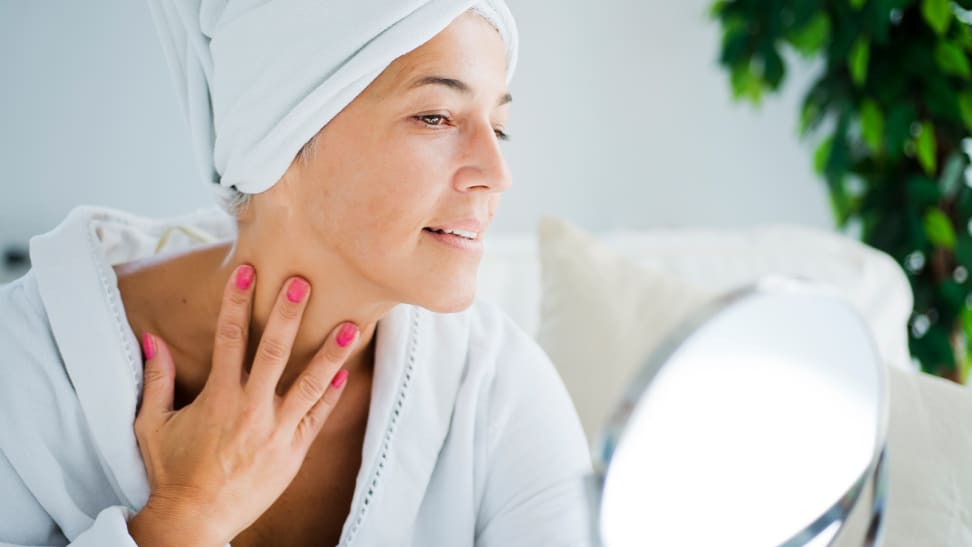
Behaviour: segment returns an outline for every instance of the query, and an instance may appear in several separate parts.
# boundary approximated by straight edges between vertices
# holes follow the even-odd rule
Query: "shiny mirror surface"
[[[649,358],[606,431],[601,451],[602,487],[597,526],[601,542],[605,547],[701,545],[739,546],[828,545],[838,536],[849,511],[859,503],[876,503],[863,486],[876,474],[884,445],[887,414],[884,371],[865,322],[845,300],[829,290],[792,279],[770,278],[715,302],[669,337],[664,346]]]

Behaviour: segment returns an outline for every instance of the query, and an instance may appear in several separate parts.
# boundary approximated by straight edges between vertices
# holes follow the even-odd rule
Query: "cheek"
[[[397,184],[393,182],[388,185],[388,191],[373,196],[360,207],[358,218],[349,220],[354,224],[358,224],[377,247],[381,247],[384,252],[394,252],[393,247],[417,238],[422,228],[428,225],[429,218],[433,213],[436,200],[434,196],[417,188],[412,189],[403,184]]]
[[[356,180],[357,187],[345,187],[339,192],[332,192],[330,201],[320,204],[321,217],[329,220],[320,225],[328,232],[325,237],[332,239],[347,253],[378,260],[405,252],[411,252],[416,241],[434,213],[437,196],[425,186],[413,184],[405,178],[385,173],[382,178],[372,177]]]
[[[306,221],[319,229],[319,237],[328,240],[348,253],[373,259],[414,250],[408,245],[420,239],[422,227],[443,217],[439,205],[450,188],[450,170],[460,147],[450,135],[411,134],[405,132],[373,142],[364,137],[350,145],[348,141],[323,142],[322,149],[331,153],[316,166],[311,193],[304,196],[310,216]]]
[[[411,141],[392,148],[376,162],[359,183],[367,186],[357,193],[360,201],[357,205],[372,226],[405,229],[413,233],[425,226],[432,220],[429,216],[436,216],[436,207],[450,187],[449,152],[424,139],[412,137]]]

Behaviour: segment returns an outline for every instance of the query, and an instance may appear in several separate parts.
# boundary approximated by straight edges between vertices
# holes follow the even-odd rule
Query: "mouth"
[[[458,229],[447,229],[426,227],[422,231],[436,242],[450,249],[465,252],[470,252],[478,255],[483,252],[484,248],[481,238],[482,234]]]
[[[473,241],[477,241],[481,238],[479,233],[457,229],[443,229],[427,227],[422,229],[430,233],[453,236],[461,238],[465,240]]]

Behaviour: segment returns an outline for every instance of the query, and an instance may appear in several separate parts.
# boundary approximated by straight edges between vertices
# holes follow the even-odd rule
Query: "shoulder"
[[[75,506],[91,515],[94,510],[117,502],[110,484],[99,461],[94,440],[72,380],[65,366],[34,275],[32,271],[9,285],[0,286],[0,415],[4,416],[3,434],[0,438],[0,454],[9,464],[6,469],[16,474],[16,480],[47,509],[63,516]],[[64,489],[73,493],[70,504],[65,504]],[[25,493],[17,503],[29,503]],[[50,482],[51,475],[59,476],[59,481]],[[78,321],[86,320],[79,314]]]
[[[538,368],[552,368],[546,355],[536,342],[495,303],[478,297],[470,306],[461,311],[452,313],[441,313],[418,307],[417,328],[422,331],[421,338],[434,346],[437,360],[450,361],[462,357],[466,360],[465,365],[469,373],[478,376],[498,372],[497,368],[509,368],[511,359]]]
[[[12,283],[0,287],[0,384],[0,414],[11,417],[5,424],[6,434],[0,438],[0,449],[5,445],[4,441],[21,428],[28,428],[37,433],[44,433],[44,423],[55,424],[59,419],[59,412],[63,407],[72,405],[75,399],[74,391],[63,361],[32,271]]]
[[[590,455],[579,418],[564,384],[554,365],[537,343],[494,303],[478,300],[464,312],[468,335],[468,365],[471,377],[481,378],[482,383],[473,390],[479,396],[476,421],[477,427],[477,479],[478,503],[475,532],[476,545],[581,545],[587,534],[584,522],[587,517],[583,481],[592,469]]]
[[[435,345],[439,346],[440,353],[447,346],[460,345],[464,355],[467,381],[475,381],[490,389],[488,393],[492,399],[517,396],[520,391],[509,382],[521,381],[533,384],[533,389],[541,391],[563,389],[562,380],[545,352],[533,338],[528,334],[497,304],[489,300],[478,298],[469,307],[458,313],[443,314],[430,312]]]
[[[509,381],[515,376],[527,382],[535,382],[534,388],[542,390],[548,388],[556,390],[563,387],[562,381],[549,357],[534,339],[528,334],[504,311],[496,303],[478,297],[471,306],[461,312],[449,314],[431,313],[433,325],[439,336],[445,335],[465,339],[466,365],[474,370],[477,374],[489,377],[492,383]]]
[[[540,368],[553,368],[547,356],[537,343],[504,311],[496,303],[478,297],[473,304],[465,311],[468,330],[470,350],[494,359],[514,357],[527,361]]]
[[[547,435],[562,445],[565,441],[583,455],[587,452],[582,430],[575,408],[559,373],[543,349],[495,303],[478,298],[471,307],[460,314],[455,314],[448,320],[462,322],[468,335],[467,362],[471,376],[480,378],[483,383],[481,387],[490,443],[506,434],[526,433],[526,438],[531,438],[530,429],[543,432],[535,440]]]
[[[0,287],[0,352],[3,358],[0,362],[0,378],[7,380],[4,376],[27,374],[25,370],[32,365],[42,366],[58,360],[55,340],[48,321],[33,270],[20,278]],[[2,381],[0,386],[11,386],[9,382]]]

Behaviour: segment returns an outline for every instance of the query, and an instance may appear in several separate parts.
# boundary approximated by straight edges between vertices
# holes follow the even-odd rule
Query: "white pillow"
[[[722,293],[748,284],[769,273],[799,276],[835,287],[865,317],[883,358],[892,365],[910,369],[907,330],[913,304],[910,284],[902,268],[887,254],[841,234],[796,225],[768,225],[754,227],[727,229],[701,228],[657,228],[649,230],[605,233],[598,241],[639,265],[651,268],[712,292]],[[558,219],[545,219],[540,230],[540,244],[586,245],[585,239],[576,235],[577,229]]]
[[[922,373],[913,373],[889,368],[890,404],[888,447],[889,476],[886,537],[883,547],[964,547],[972,545],[972,462],[972,430],[965,419],[972,414],[972,396],[966,388],[949,381]]]
[[[591,446],[622,394],[625,386],[650,353],[668,333],[707,301],[711,295],[705,290],[655,270],[643,268],[620,256],[588,235],[564,222],[545,218],[540,229],[541,291],[541,317],[537,341],[556,365],[572,398]]]

